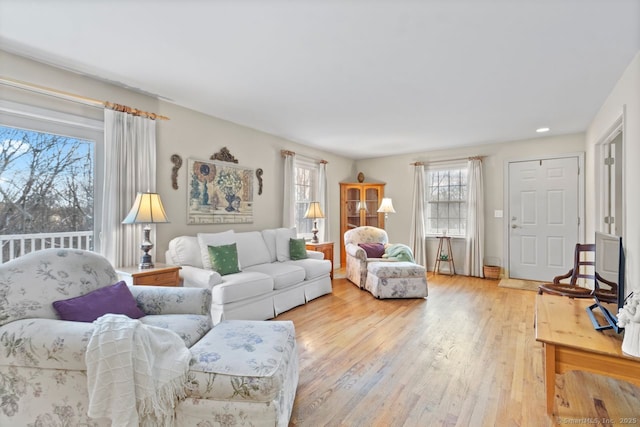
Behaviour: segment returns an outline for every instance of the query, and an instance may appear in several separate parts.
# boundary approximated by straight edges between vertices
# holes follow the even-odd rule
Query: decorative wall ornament
[[[263,182],[262,178],[263,174],[263,170],[262,168],[258,168],[256,171],[256,176],[258,180],[258,184],[259,186],[258,191],[258,195],[260,195],[262,194],[263,186]]]
[[[182,159],[180,155],[176,154],[173,154],[170,159],[174,166],[172,169],[171,180],[172,178],[172,188],[177,190],[179,188],[178,185],[177,179],[178,173],[179,170],[182,165]]]
[[[362,183],[365,179],[365,177],[363,173],[361,172],[360,171],[357,175],[357,179],[359,183]]]
[[[210,158],[212,160],[216,160],[235,163],[237,164],[238,160],[232,155],[231,154],[227,148],[228,147],[224,147],[218,152],[213,154]]]
[[[187,224],[214,224],[237,223],[253,223],[253,170],[248,168],[219,161],[188,159],[188,165],[190,188],[188,192],[187,209]]]

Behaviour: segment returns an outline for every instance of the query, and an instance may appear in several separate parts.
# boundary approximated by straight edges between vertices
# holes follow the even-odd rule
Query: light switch
[[[503,210],[494,210],[494,217],[497,218],[502,218],[503,216]]]

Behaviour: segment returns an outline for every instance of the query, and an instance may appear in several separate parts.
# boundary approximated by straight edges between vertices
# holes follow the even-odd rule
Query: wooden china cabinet
[[[343,236],[346,231],[350,229],[365,225],[384,228],[384,214],[377,211],[384,196],[385,183],[352,183],[344,182],[340,184],[340,240],[341,268],[346,267],[346,255]]]

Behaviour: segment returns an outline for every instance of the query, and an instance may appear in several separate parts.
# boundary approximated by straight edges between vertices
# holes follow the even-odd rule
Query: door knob
[[[515,224],[512,224],[511,228],[515,229],[515,228],[519,227]]]

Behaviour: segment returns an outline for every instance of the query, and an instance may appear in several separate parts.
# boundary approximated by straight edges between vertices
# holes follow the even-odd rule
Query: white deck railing
[[[0,257],[0,265],[7,262],[22,255],[39,250],[49,248],[68,248],[88,250],[93,250],[93,231],[82,231],[78,232],[41,233],[33,234],[0,235],[0,246],[1,250]]]

